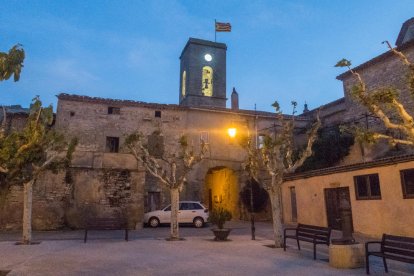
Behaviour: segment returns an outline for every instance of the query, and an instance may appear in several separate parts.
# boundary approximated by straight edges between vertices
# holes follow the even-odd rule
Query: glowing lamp
[[[205,60],[209,62],[212,60],[212,56],[210,54],[206,54],[204,57]]]
[[[228,131],[228,135],[232,138],[234,138],[235,137],[237,132],[236,128],[229,128]]]

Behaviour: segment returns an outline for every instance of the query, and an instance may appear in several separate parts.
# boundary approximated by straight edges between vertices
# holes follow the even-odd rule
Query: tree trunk
[[[273,176],[272,179],[272,185],[273,189],[269,190],[269,194],[271,202],[272,217],[273,223],[274,236],[275,246],[276,248],[280,248],[283,247],[283,237],[282,239],[283,231],[282,218],[280,202],[280,196],[281,198],[280,189],[280,185],[276,182],[278,182]]]
[[[171,190],[170,188],[171,202],[171,229],[170,227],[171,234],[170,239],[173,240],[178,240],[179,238],[179,228],[178,221],[179,201],[179,189],[177,188],[172,188]]]
[[[32,204],[33,190],[33,186],[34,180],[31,180],[31,181],[24,183],[24,197],[23,218],[23,232],[22,243],[25,244],[29,244],[31,243],[32,235]]]

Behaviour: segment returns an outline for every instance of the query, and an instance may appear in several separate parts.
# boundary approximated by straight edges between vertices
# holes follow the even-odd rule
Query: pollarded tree
[[[9,49],[8,53],[4,52],[0,52],[0,81],[7,80],[12,76],[14,76],[14,81],[18,81],[20,78],[20,74],[23,66],[23,62],[25,57],[25,53],[23,48],[18,44]]]
[[[181,137],[177,144],[177,151],[163,153],[162,156],[155,156],[155,154],[151,154],[149,149],[142,133],[137,132],[128,136],[125,141],[125,145],[137,161],[143,164],[147,171],[159,180],[170,191],[171,205],[171,217],[170,240],[179,240],[178,210],[179,208],[179,194],[186,182],[186,178],[195,165],[202,160],[206,151],[206,145],[202,141],[200,151],[197,155],[192,147],[189,146],[186,135]]]
[[[43,108],[41,102],[38,97],[35,97],[31,106],[30,113],[23,131],[14,131],[8,134],[4,134],[0,139],[0,172],[5,175],[6,181],[3,185],[22,184],[24,188],[23,227],[22,244],[30,244],[32,236],[31,220],[32,214],[32,199],[33,187],[41,174],[47,170],[51,170],[55,171],[68,167],[70,163],[72,155],[77,143],[76,138],[69,142],[65,141],[64,136],[58,133],[51,128],[53,120],[53,110],[51,106]]]
[[[287,120],[280,110],[279,105],[276,101],[272,106],[276,109],[276,120],[280,128],[272,134],[266,135],[261,149],[255,150],[251,143],[244,144],[247,154],[247,156],[244,168],[255,180],[259,182],[258,177],[259,172],[262,167],[271,178],[270,183],[264,183],[264,189],[268,192],[271,203],[275,247],[279,248],[283,246],[283,241],[282,237],[283,231],[281,205],[281,188],[285,173],[292,173],[296,171],[312,153],[312,147],[317,137],[317,132],[321,124],[319,118],[319,113],[317,113],[316,120],[310,128],[307,137],[307,143],[305,149],[295,157],[294,153],[296,149],[294,141],[295,115],[297,102],[292,102],[293,108],[293,113],[290,119]]]
[[[383,122],[384,126],[392,132],[387,134],[359,129],[356,131],[358,139],[371,143],[383,139],[387,140],[392,145],[401,144],[414,146],[414,120],[412,116],[399,98],[400,91],[391,86],[374,89],[369,90],[360,73],[357,72],[351,68],[351,62],[346,59],[342,59],[334,66],[339,67],[347,67],[351,73],[355,78],[357,82],[352,88],[351,95],[360,103]],[[412,97],[414,97],[414,65],[403,53],[392,47],[388,41],[384,41],[388,46],[391,52],[395,54],[401,61],[407,70],[407,89]],[[395,136],[392,131],[400,132]],[[403,134],[403,137],[401,138],[399,134]]]

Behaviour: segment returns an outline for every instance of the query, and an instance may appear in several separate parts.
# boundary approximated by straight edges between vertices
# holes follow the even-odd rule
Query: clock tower
[[[185,106],[197,106],[226,107],[226,52],[227,48],[226,44],[209,41],[200,39],[190,38],[182,51],[180,58],[180,81],[179,104]]]

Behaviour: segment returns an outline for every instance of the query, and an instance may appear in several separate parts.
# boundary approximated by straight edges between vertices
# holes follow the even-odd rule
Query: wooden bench
[[[84,243],[86,243],[87,239],[88,230],[120,230],[125,229],[125,241],[128,241],[128,225],[126,221],[126,220],[119,218],[95,218],[88,220],[86,223],[85,230]]]
[[[300,246],[299,241],[304,241],[308,242],[313,243],[313,256],[316,260],[316,244],[326,244],[328,247],[330,243],[331,228],[315,226],[311,225],[299,224],[296,228],[288,228],[284,229],[284,251],[286,251],[286,238],[296,239],[298,248],[300,251]],[[294,231],[294,234],[288,234],[287,231]]]
[[[397,261],[414,264],[414,238],[409,237],[397,236],[383,234],[382,241],[373,241],[365,243],[366,267],[366,273],[369,274],[369,255],[380,257],[383,259],[384,269],[388,274],[388,267],[386,261],[386,259],[396,260]],[[369,244],[380,244],[380,251],[369,251]]]

